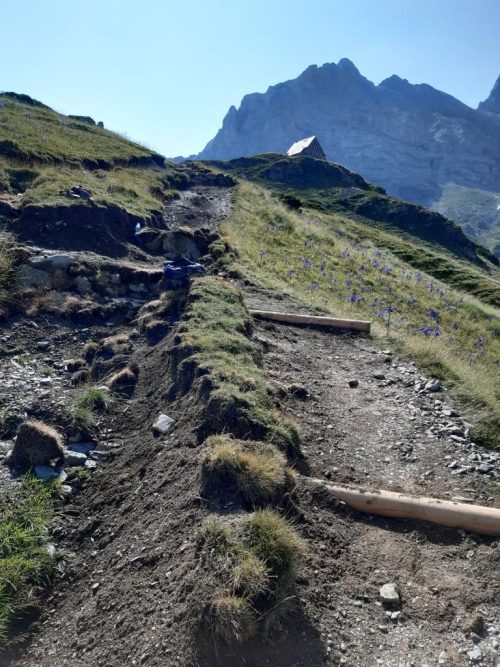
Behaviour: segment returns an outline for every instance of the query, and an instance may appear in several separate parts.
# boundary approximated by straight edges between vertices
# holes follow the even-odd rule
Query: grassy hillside
[[[236,252],[237,259],[231,261],[233,270],[263,286],[287,293],[305,304],[334,315],[374,320],[374,335],[382,339],[382,344],[394,346],[416,359],[433,374],[447,380],[476,424],[475,438],[500,448],[500,386],[498,382],[500,357],[500,311],[451,287],[446,281],[438,280],[425,271],[419,270],[389,249],[395,237],[372,226],[338,213],[329,213],[312,209],[295,212],[286,207],[269,191],[254,184],[240,183],[235,214],[223,228],[226,241]],[[407,251],[425,252],[415,240]]]
[[[26,96],[3,92],[0,96],[0,216],[21,212],[26,207],[83,206],[115,206],[127,213],[147,219],[159,210],[165,198],[171,195],[174,167],[165,168],[163,157],[154,152],[119,135],[100,127],[90,118],[59,114],[43,104]],[[89,191],[93,199],[91,203],[70,197],[67,191],[73,186],[80,186]]]
[[[121,136],[96,125],[91,118],[67,116],[58,113],[41,103],[27,96],[13,93],[2,93],[0,97],[0,154],[21,160],[54,163],[60,162],[85,165],[89,167],[109,166],[119,163],[155,161],[159,164],[163,164],[163,158],[152,151]]]
[[[350,220],[353,225],[361,224],[364,233],[374,242],[382,245],[416,269],[423,270],[431,275],[473,295],[492,305],[500,306],[499,276],[498,260],[486,249],[470,241],[463,233],[459,226],[439,214],[413,204],[386,195],[382,189],[367,182],[358,175],[336,164],[319,161],[308,157],[289,158],[279,155],[267,154],[250,158],[241,158],[225,162],[211,161],[214,167],[228,171],[244,179],[249,179],[274,190],[282,201],[291,200],[297,207],[301,206],[342,215]]]

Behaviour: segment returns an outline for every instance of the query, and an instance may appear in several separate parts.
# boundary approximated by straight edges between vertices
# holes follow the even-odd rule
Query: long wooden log
[[[314,326],[338,328],[339,329],[351,329],[366,332],[370,332],[371,322],[367,321],[343,319],[319,316],[315,316],[299,314],[259,310],[249,310],[250,314],[255,317],[275,321],[296,324],[302,324]]]
[[[382,490],[378,491],[368,491],[330,484],[318,479],[310,478],[303,478],[316,485],[320,485],[325,488],[336,498],[343,501],[350,506],[362,512],[375,514],[383,516],[422,520],[454,528],[459,528],[479,534],[500,536],[500,509],[496,508],[462,503],[425,497],[413,497],[394,492]]]

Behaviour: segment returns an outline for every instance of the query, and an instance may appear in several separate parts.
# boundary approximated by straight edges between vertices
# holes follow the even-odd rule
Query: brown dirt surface
[[[231,213],[232,189],[213,186],[195,186],[187,190],[179,192],[179,197],[168,202],[163,208],[163,219],[167,228],[174,229],[184,226],[188,226],[194,229],[203,228],[216,229],[222,220],[228,217]]]

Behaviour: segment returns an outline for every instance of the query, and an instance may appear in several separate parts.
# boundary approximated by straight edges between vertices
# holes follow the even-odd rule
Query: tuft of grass
[[[197,545],[199,553],[203,559],[208,556],[218,556],[227,557],[234,553],[236,548],[230,529],[219,517],[212,517],[198,530]]]
[[[106,391],[103,390],[96,387],[88,387],[81,395],[78,399],[75,409],[92,412],[102,412],[106,410],[109,402],[109,397]]]
[[[205,567],[207,577],[212,580],[214,589],[223,590],[223,597],[236,597],[245,601],[247,608],[252,610],[256,626],[254,630],[261,628],[265,631],[278,626],[282,618],[291,608],[296,596],[294,592],[298,560],[303,550],[303,542],[293,526],[274,510],[267,509],[258,511],[246,518],[239,517],[230,524],[217,517],[208,521],[200,530],[198,536],[198,555]],[[227,640],[237,640],[236,635],[231,635]],[[242,606],[234,610],[236,618]],[[211,613],[212,625],[215,621]]]
[[[303,542],[293,526],[274,510],[268,508],[255,512],[248,520],[246,526],[246,539],[250,547],[254,552],[268,567],[272,576],[276,577],[277,581],[276,590],[285,584],[288,586],[294,582],[298,558],[303,549]]]
[[[219,639],[227,643],[246,641],[256,634],[257,626],[256,619],[247,599],[243,597],[232,595],[227,595],[218,598],[213,602],[211,612],[211,620],[213,633]]]
[[[11,288],[14,263],[13,238],[10,234],[0,229],[0,305],[7,295],[8,289]]]
[[[97,421],[95,415],[90,409],[80,406],[73,409],[71,413],[70,426],[73,431],[81,432],[86,437],[91,437],[96,433],[97,427]]]
[[[270,590],[269,572],[264,562],[251,552],[249,552],[245,555],[243,555],[239,562],[234,568],[232,575],[232,585],[235,592],[251,599],[256,599]]]
[[[53,558],[47,550],[47,528],[52,518],[54,498],[59,488],[56,484],[47,484],[26,476],[21,491],[3,497],[0,506],[0,649],[5,648],[15,632],[17,622],[40,602],[37,591],[47,582],[53,567]]]
[[[226,487],[234,487],[243,499],[251,503],[265,503],[278,499],[291,485],[293,479],[291,471],[287,468],[285,455],[271,444],[247,441],[236,441],[225,435],[209,437],[205,443],[206,448],[202,457],[202,485],[205,493],[215,489],[220,491]]]

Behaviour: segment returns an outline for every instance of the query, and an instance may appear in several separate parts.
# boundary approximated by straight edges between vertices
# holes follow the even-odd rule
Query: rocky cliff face
[[[479,104],[478,109],[482,111],[500,115],[500,76],[499,76],[488,98],[484,101]]]
[[[244,97],[239,108],[231,107],[224,120],[220,131],[197,157],[204,159],[225,159],[267,152],[283,152],[297,139],[316,134],[329,160],[338,162],[359,173],[365,178],[386,188],[391,194],[430,206],[441,198],[441,187],[448,182],[500,193],[500,85],[499,80],[489,97],[476,111],[447,94],[424,84],[414,85],[394,75],[376,85],[362,76],[352,62],[344,58],[337,64],[308,67],[298,78],[270,87],[265,94],[255,93]]]

